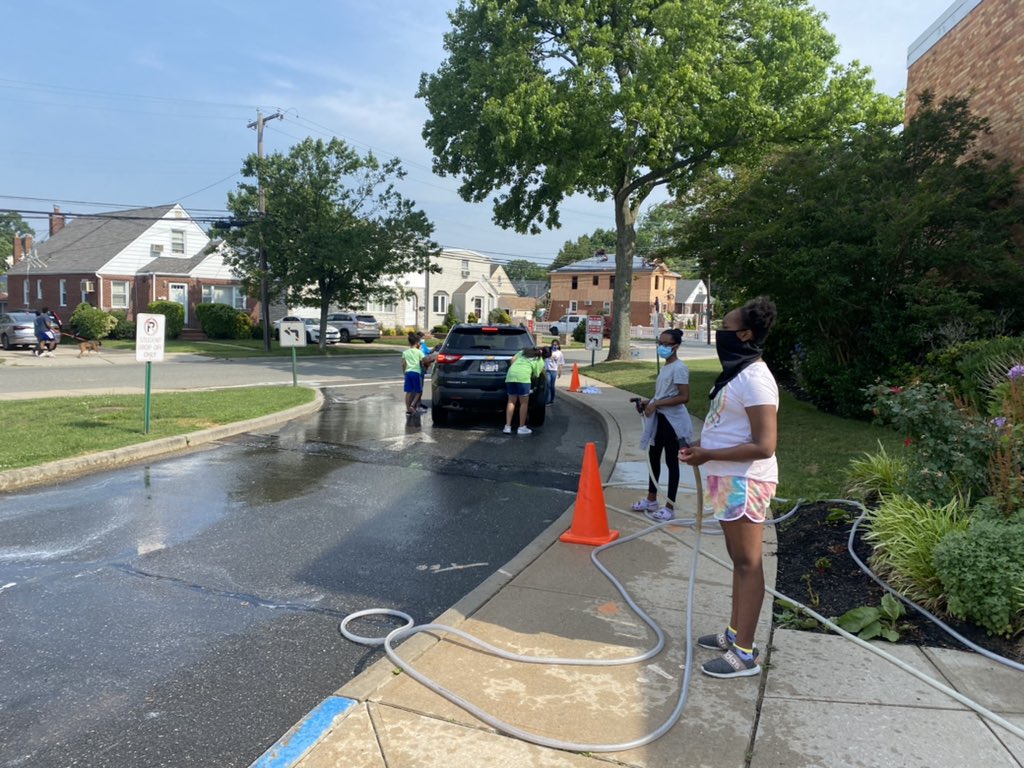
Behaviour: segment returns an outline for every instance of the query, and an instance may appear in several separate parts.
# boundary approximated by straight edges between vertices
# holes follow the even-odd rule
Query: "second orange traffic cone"
[[[570,383],[569,392],[577,392],[580,390],[579,369],[578,363],[574,363]]]
[[[591,442],[586,444],[583,465],[579,483],[571,529],[559,537],[561,542],[601,546],[619,538],[619,531],[609,529],[607,515],[595,444]]]

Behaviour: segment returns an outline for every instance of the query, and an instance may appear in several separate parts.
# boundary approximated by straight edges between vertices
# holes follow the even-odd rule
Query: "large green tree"
[[[512,281],[528,280],[546,280],[548,277],[548,268],[534,262],[524,259],[514,259],[503,265],[504,271]]]
[[[13,255],[13,245],[14,237],[19,234],[26,234],[35,235],[34,231],[18,213],[12,211],[0,213],[0,274],[6,272],[7,266],[7,259]]]
[[[950,98],[937,105],[924,93],[919,111],[902,132],[892,122],[865,126],[845,140],[779,154],[758,167],[708,180],[702,200],[696,200],[681,250],[697,255],[719,285],[730,287],[738,299],[768,292],[779,305],[779,322],[768,358],[782,374],[790,365],[798,383],[823,407],[848,415],[863,415],[861,389],[881,377],[899,377],[907,365],[921,362],[930,350],[944,346],[944,339],[992,335],[993,329],[1020,330],[1024,321],[1017,310],[1024,287],[1024,259],[1012,236],[1022,217],[1020,198],[1014,194],[1015,175],[1007,164],[993,165],[988,157],[970,151],[979,132],[987,128],[984,120],[970,113],[965,99]]]
[[[619,359],[628,353],[628,323],[636,220],[643,202],[657,186],[684,191],[704,169],[746,161],[781,143],[817,137],[858,124],[871,109],[894,109],[894,100],[874,96],[863,68],[834,65],[838,47],[807,0],[476,0],[463,0],[449,16],[453,27],[444,37],[447,58],[435,73],[422,75],[418,92],[431,114],[422,131],[439,173],[461,175],[460,195],[478,203],[496,191],[493,206],[495,223],[525,233],[559,225],[558,208],[564,198],[577,192],[613,202],[616,237],[615,325],[608,358]]]
[[[599,250],[614,254],[617,239],[615,231],[598,228],[592,234],[579,236],[575,241],[566,241],[548,269],[553,270],[593,257]]]
[[[291,148],[287,155],[276,153],[261,159],[252,154],[244,161],[242,172],[247,179],[228,195],[228,208],[242,225],[232,228],[226,237],[235,247],[232,263],[252,287],[262,279],[259,252],[261,244],[265,251],[272,298],[282,297],[289,305],[317,307],[320,311],[320,345],[324,344],[327,313],[331,305],[356,307],[369,300],[398,299],[397,279],[404,274],[431,269],[430,257],[440,249],[430,238],[434,228],[424,213],[394,189],[393,181],[405,175],[397,159],[382,163],[371,153],[361,156],[339,139],[328,141],[308,139]],[[265,216],[258,215],[258,182],[265,192]]]

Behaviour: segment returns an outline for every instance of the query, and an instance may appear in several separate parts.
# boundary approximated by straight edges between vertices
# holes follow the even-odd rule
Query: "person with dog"
[[[34,322],[34,332],[38,343],[37,348],[33,350],[34,356],[39,357],[43,356],[52,357],[54,349],[56,345],[56,338],[53,329],[48,307],[43,307],[41,311],[37,312]]]
[[[690,400],[689,369],[678,357],[677,353],[682,341],[682,330],[670,329],[661,333],[656,354],[665,361],[656,379],[654,396],[649,400],[639,399],[637,407],[644,417],[644,427],[641,439],[641,449],[647,449],[650,471],[647,496],[632,505],[631,509],[659,522],[671,520],[675,518],[674,507],[680,479],[679,449],[693,438],[693,424],[686,405]],[[659,506],[657,500],[657,483],[660,478],[662,454],[667,468],[668,484],[665,505]]]
[[[517,351],[509,364],[505,380],[508,399],[506,409],[506,423],[503,429],[504,434],[512,434],[512,422],[517,402],[519,407],[519,425],[517,435],[528,435],[533,433],[527,426],[528,404],[533,381],[544,375],[544,359],[546,350],[538,347]]]
[[[723,531],[728,554],[733,564],[731,617],[725,631],[698,637],[700,647],[725,652],[721,656],[702,665],[702,672],[714,677],[728,678],[758,675],[761,671],[754,635],[764,596],[762,549],[763,526],[779,479],[776,452],[779,395],[777,383],[762,358],[762,345],[776,319],[776,307],[770,299],[761,296],[726,314],[716,337],[716,349],[723,369],[712,388],[710,405],[699,442],[681,449],[678,457],[688,465],[705,467],[707,478],[707,496]]]

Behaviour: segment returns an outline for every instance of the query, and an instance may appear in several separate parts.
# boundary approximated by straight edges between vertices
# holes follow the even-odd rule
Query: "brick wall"
[[[907,118],[918,108],[917,94],[926,89],[931,90],[939,101],[946,96],[971,96],[970,107],[974,113],[990,119],[991,135],[979,137],[977,148],[991,151],[1000,160],[1007,160],[1017,167],[1024,166],[1024,0],[984,0],[909,67],[907,87]]]

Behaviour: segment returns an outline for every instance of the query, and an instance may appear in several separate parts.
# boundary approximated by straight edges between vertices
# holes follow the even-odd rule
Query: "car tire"
[[[311,332],[307,331],[306,335],[307,343],[311,345],[315,343]]]
[[[348,330],[342,329],[340,331],[340,343],[348,343],[350,340],[350,334]]]
[[[375,340],[371,338],[367,338],[362,340],[369,345],[371,343]]]
[[[431,410],[431,415],[433,423],[438,426],[442,426],[447,423],[449,414],[445,408],[437,405],[432,405]]]
[[[11,347],[8,336],[4,333],[0,339],[0,345],[1,343],[4,350],[10,350]]]
[[[546,406],[542,403],[538,406],[530,407],[528,411],[528,425],[531,427],[538,427],[543,425],[546,417]]]
[[[559,329],[557,326],[553,326],[548,330],[550,331],[550,335],[554,336],[558,336],[559,334]]]

